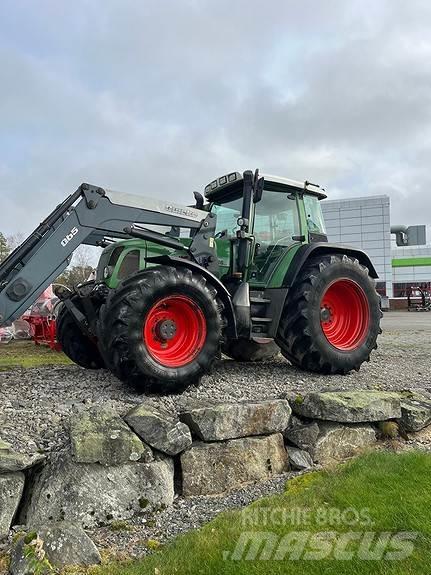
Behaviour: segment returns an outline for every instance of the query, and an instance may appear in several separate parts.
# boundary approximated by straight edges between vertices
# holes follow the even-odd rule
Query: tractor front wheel
[[[371,353],[377,346],[376,339],[381,332],[380,324],[381,313],[378,294],[365,266],[361,265],[357,259],[341,254],[334,254],[312,259],[300,273],[298,278],[289,292],[278,330],[276,341],[285,357],[293,364],[310,371],[327,374],[344,374],[354,369],[358,371],[363,361],[368,361]]]
[[[105,367],[104,362],[101,356],[96,343],[83,333],[64,304],[61,304],[59,312],[56,321],[56,329],[57,339],[61,346],[64,353],[76,364],[87,369],[100,369]],[[72,302],[82,311],[78,295],[72,295]]]
[[[215,358],[219,356],[220,342],[222,338],[222,306],[218,300],[216,290],[208,284],[202,275],[192,273],[189,269],[160,266],[138,272],[124,281],[109,297],[101,312],[101,329],[103,336],[103,346],[113,372],[123,381],[162,393],[177,392],[198,381],[202,375],[208,372]]]

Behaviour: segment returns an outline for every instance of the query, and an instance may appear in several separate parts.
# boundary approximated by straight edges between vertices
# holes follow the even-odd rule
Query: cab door
[[[286,187],[277,187],[275,185],[264,189],[261,200],[255,206],[253,225],[254,246],[252,250],[252,256],[248,272],[248,279],[251,285],[257,287],[265,287],[269,285],[273,275],[291,248],[301,245],[305,238],[301,234],[297,194],[289,191]]]

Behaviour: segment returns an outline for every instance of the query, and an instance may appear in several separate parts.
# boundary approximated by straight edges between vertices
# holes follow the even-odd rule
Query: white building
[[[417,246],[395,247],[392,250],[393,293],[394,297],[405,297],[411,288],[420,286],[430,292],[431,288],[431,245]]]
[[[379,276],[377,283],[377,289],[381,295],[392,297],[392,266],[390,220],[390,197],[382,195],[338,200],[323,200],[321,204],[327,229],[328,241],[331,242],[349,245],[362,249],[368,254],[376,269]]]

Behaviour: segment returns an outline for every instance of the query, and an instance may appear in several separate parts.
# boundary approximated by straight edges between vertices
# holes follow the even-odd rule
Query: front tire
[[[87,369],[100,369],[105,367],[104,362],[97,347],[96,343],[86,336],[81,330],[64,304],[62,304],[56,319],[56,331],[57,339],[61,346],[63,352],[76,364]],[[82,311],[80,304],[78,295],[73,295],[71,299],[73,303]]]
[[[110,295],[106,304],[101,311],[103,346],[109,358],[112,370],[122,381],[160,393],[180,392],[189,385],[197,383],[203,375],[209,371],[214,360],[219,356],[220,342],[222,338],[222,307],[217,298],[217,291],[199,274],[193,274],[189,269],[160,266],[138,272],[126,280]]]
[[[289,292],[278,330],[276,341],[285,357],[293,364],[309,371],[326,374],[345,374],[353,370],[358,370],[364,361],[368,361],[371,353],[377,346],[377,336],[381,333],[380,324],[381,313],[378,294],[366,267],[361,265],[357,259],[341,254],[334,254],[312,259],[304,268]]]

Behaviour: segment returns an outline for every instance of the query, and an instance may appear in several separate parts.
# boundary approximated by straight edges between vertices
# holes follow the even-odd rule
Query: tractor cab
[[[327,235],[319,201],[327,196],[320,191],[319,186],[306,182],[300,182],[275,176],[233,172],[213,181],[205,187],[205,195],[210,204],[210,211],[217,216],[216,235],[217,253],[222,277],[226,280],[233,278],[249,281],[251,286],[277,287],[281,284],[288,264],[297,250],[302,244],[316,242],[327,242]]]

